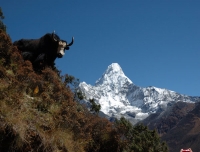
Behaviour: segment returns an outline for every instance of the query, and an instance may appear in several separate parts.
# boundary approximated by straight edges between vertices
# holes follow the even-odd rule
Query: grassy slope
[[[69,88],[61,80],[61,79],[55,71],[47,68],[39,74],[37,74],[33,71],[31,63],[28,61],[23,61],[19,52],[16,47],[12,46],[11,40],[7,34],[0,30],[0,140],[0,151],[69,151],[94,151],[105,150],[103,151],[116,150],[116,145],[112,145],[110,137],[114,139],[114,131],[112,128],[112,124],[105,119],[100,118],[95,115],[90,114],[85,108],[73,101],[73,94]]]

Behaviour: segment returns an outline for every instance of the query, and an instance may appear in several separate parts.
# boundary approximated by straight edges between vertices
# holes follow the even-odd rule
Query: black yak
[[[40,70],[46,68],[44,67],[49,67],[54,68],[54,62],[57,57],[60,58],[62,58],[65,53],[65,50],[69,50],[69,46],[73,45],[74,39],[72,36],[72,40],[68,45],[67,41],[61,40],[58,35],[57,35],[53,32],[52,34],[48,33],[38,39],[21,39],[17,41],[14,42],[13,45],[17,46],[17,47],[21,52],[24,60],[28,60],[32,62],[33,68],[36,70]]]

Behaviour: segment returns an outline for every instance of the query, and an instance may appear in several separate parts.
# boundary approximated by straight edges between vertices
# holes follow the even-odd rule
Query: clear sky
[[[74,44],[62,59],[56,59],[57,68],[61,70],[63,74],[70,74],[89,84],[93,85],[98,78],[100,78],[103,73],[111,63],[118,63],[122,68],[126,76],[130,78],[134,84],[143,87],[152,86],[169,89],[184,94],[194,96],[200,96],[200,4],[200,0],[105,0],[4,0],[0,5],[3,11],[5,17],[4,22],[7,27],[7,31],[13,41],[23,38],[38,38],[47,33],[55,31],[63,40],[71,41],[71,37],[74,36],[75,40]]]

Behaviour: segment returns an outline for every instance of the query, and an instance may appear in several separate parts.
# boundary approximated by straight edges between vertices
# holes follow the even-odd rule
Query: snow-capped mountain
[[[200,97],[193,97],[184,95],[165,89],[157,88],[152,86],[144,88],[137,86],[127,77],[126,77],[118,63],[114,63],[109,65],[107,69],[104,73],[101,78],[97,80],[94,86],[89,85],[84,82],[80,83],[79,87],[86,97],[86,99],[94,98],[96,102],[101,105],[101,111],[110,117],[119,118],[123,116],[130,120],[134,124],[141,120],[145,119],[147,117],[152,113],[160,112],[161,111],[166,111],[167,107],[179,101],[188,102],[195,102],[199,101]]]

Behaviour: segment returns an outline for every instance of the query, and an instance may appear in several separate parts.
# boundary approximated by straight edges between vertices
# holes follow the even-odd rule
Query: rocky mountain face
[[[94,86],[87,84],[84,82],[80,83],[79,87],[86,96],[87,99],[94,98],[96,102],[101,105],[101,111],[109,117],[110,119],[124,117],[128,119],[134,124],[146,118],[152,114],[157,114],[161,112],[171,108],[171,104],[172,105],[180,101],[189,103],[193,103],[197,102],[200,98],[198,97],[193,97],[184,95],[165,89],[158,88],[152,86],[144,88],[137,86],[127,77],[126,77],[118,63],[114,63],[109,65],[107,69],[104,73],[101,78],[97,80]]]

